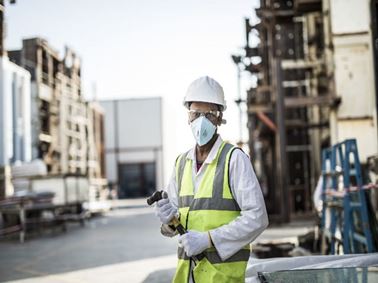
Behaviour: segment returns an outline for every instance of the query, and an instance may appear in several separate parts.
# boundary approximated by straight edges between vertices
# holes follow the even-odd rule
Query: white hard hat
[[[226,111],[226,102],[224,98],[224,94],[223,89],[219,83],[213,79],[207,76],[205,76],[197,79],[191,83],[188,89],[184,98],[183,105],[189,108],[189,102],[202,102],[213,103],[221,106],[221,111]]]

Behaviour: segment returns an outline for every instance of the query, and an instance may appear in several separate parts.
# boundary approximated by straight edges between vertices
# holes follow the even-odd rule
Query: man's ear
[[[222,124],[223,112],[220,112],[220,114],[218,118],[217,125],[220,126]]]

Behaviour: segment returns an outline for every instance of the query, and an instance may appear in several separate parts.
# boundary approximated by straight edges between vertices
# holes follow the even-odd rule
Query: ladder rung
[[[361,207],[361,203],[359,202],[350,202],[350,207],[355,209],[356,208],[360,208]]]
[[[325,176],[338,176],[343,175],[344,171],[343,170],[341,171],[332,171],[322,172],[322,175]],[[349,175],[354,176],[356,176],[357,172],[356,169],[350,169],[349,171]]]
[[[355,176],[356,176],[356,169],[350,169],[350,175]]]
[[[366,245],[367,244],[367,240],[365,236],[362,235],[355,232],[353,234],[353,238],[359,242]]]
[[[324,172],[323,170],[322,175],[325,176],[339,176],[343,174],[343,172],[341,171],[330,171]]]
[[[330,207],[343,208],[343,204],[341,202],[335,201],[326,201],[326,207]]]

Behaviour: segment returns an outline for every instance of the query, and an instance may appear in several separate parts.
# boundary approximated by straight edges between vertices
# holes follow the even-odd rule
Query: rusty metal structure
[[[243,70],[252,74],[252,86],[247,92],[247,104],[250,154],[265,197],[268,212],[272,222],[288,222],[292,219],[306,217],[312,214],[312,195],[320,175],[320,158],[322,149],[346,139],[356,138],[359,145],[361,162],[367,164],[370,156],[376,156],[378,145],[377,110],[378,97],[377,93],[378,77],[378,38],[377,1],[366,0],[362,1],[354,0],[347,5],[342,2],[327,0],[261,0],[259,7],[255,10],[256,20],[245,19],[246,44],[243,55],[233,62],[242,65]]]
[[[336,107],[340,100],[334,95],[327,71],[323,18],[322,1],[278,1],[262,0],[256,14],[261,21],[254,26],[246,19],[246,26],[245,69],[257,77],[257,84],[247,92],[248,118],[248,126],[250,130],[250,152],[265,195],[268,212],[273,222],[287,222],[293,217],[307,216],[312,210],[312,193],[320,173],[320,150],[330,144],[329,117],[332,108]],[[253,45],[250,39],[250,33],[258,34],[259,43]]]

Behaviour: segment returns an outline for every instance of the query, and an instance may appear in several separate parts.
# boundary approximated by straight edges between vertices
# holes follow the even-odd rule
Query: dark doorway
[[[119,164],[118,168],[119,176],[119,185],[118,197],[122,199],[123,198],[130,198],[145,197],[153,193],[156,189],[156,165],[154,161],[150,163],[139,163],[123,164]]]

